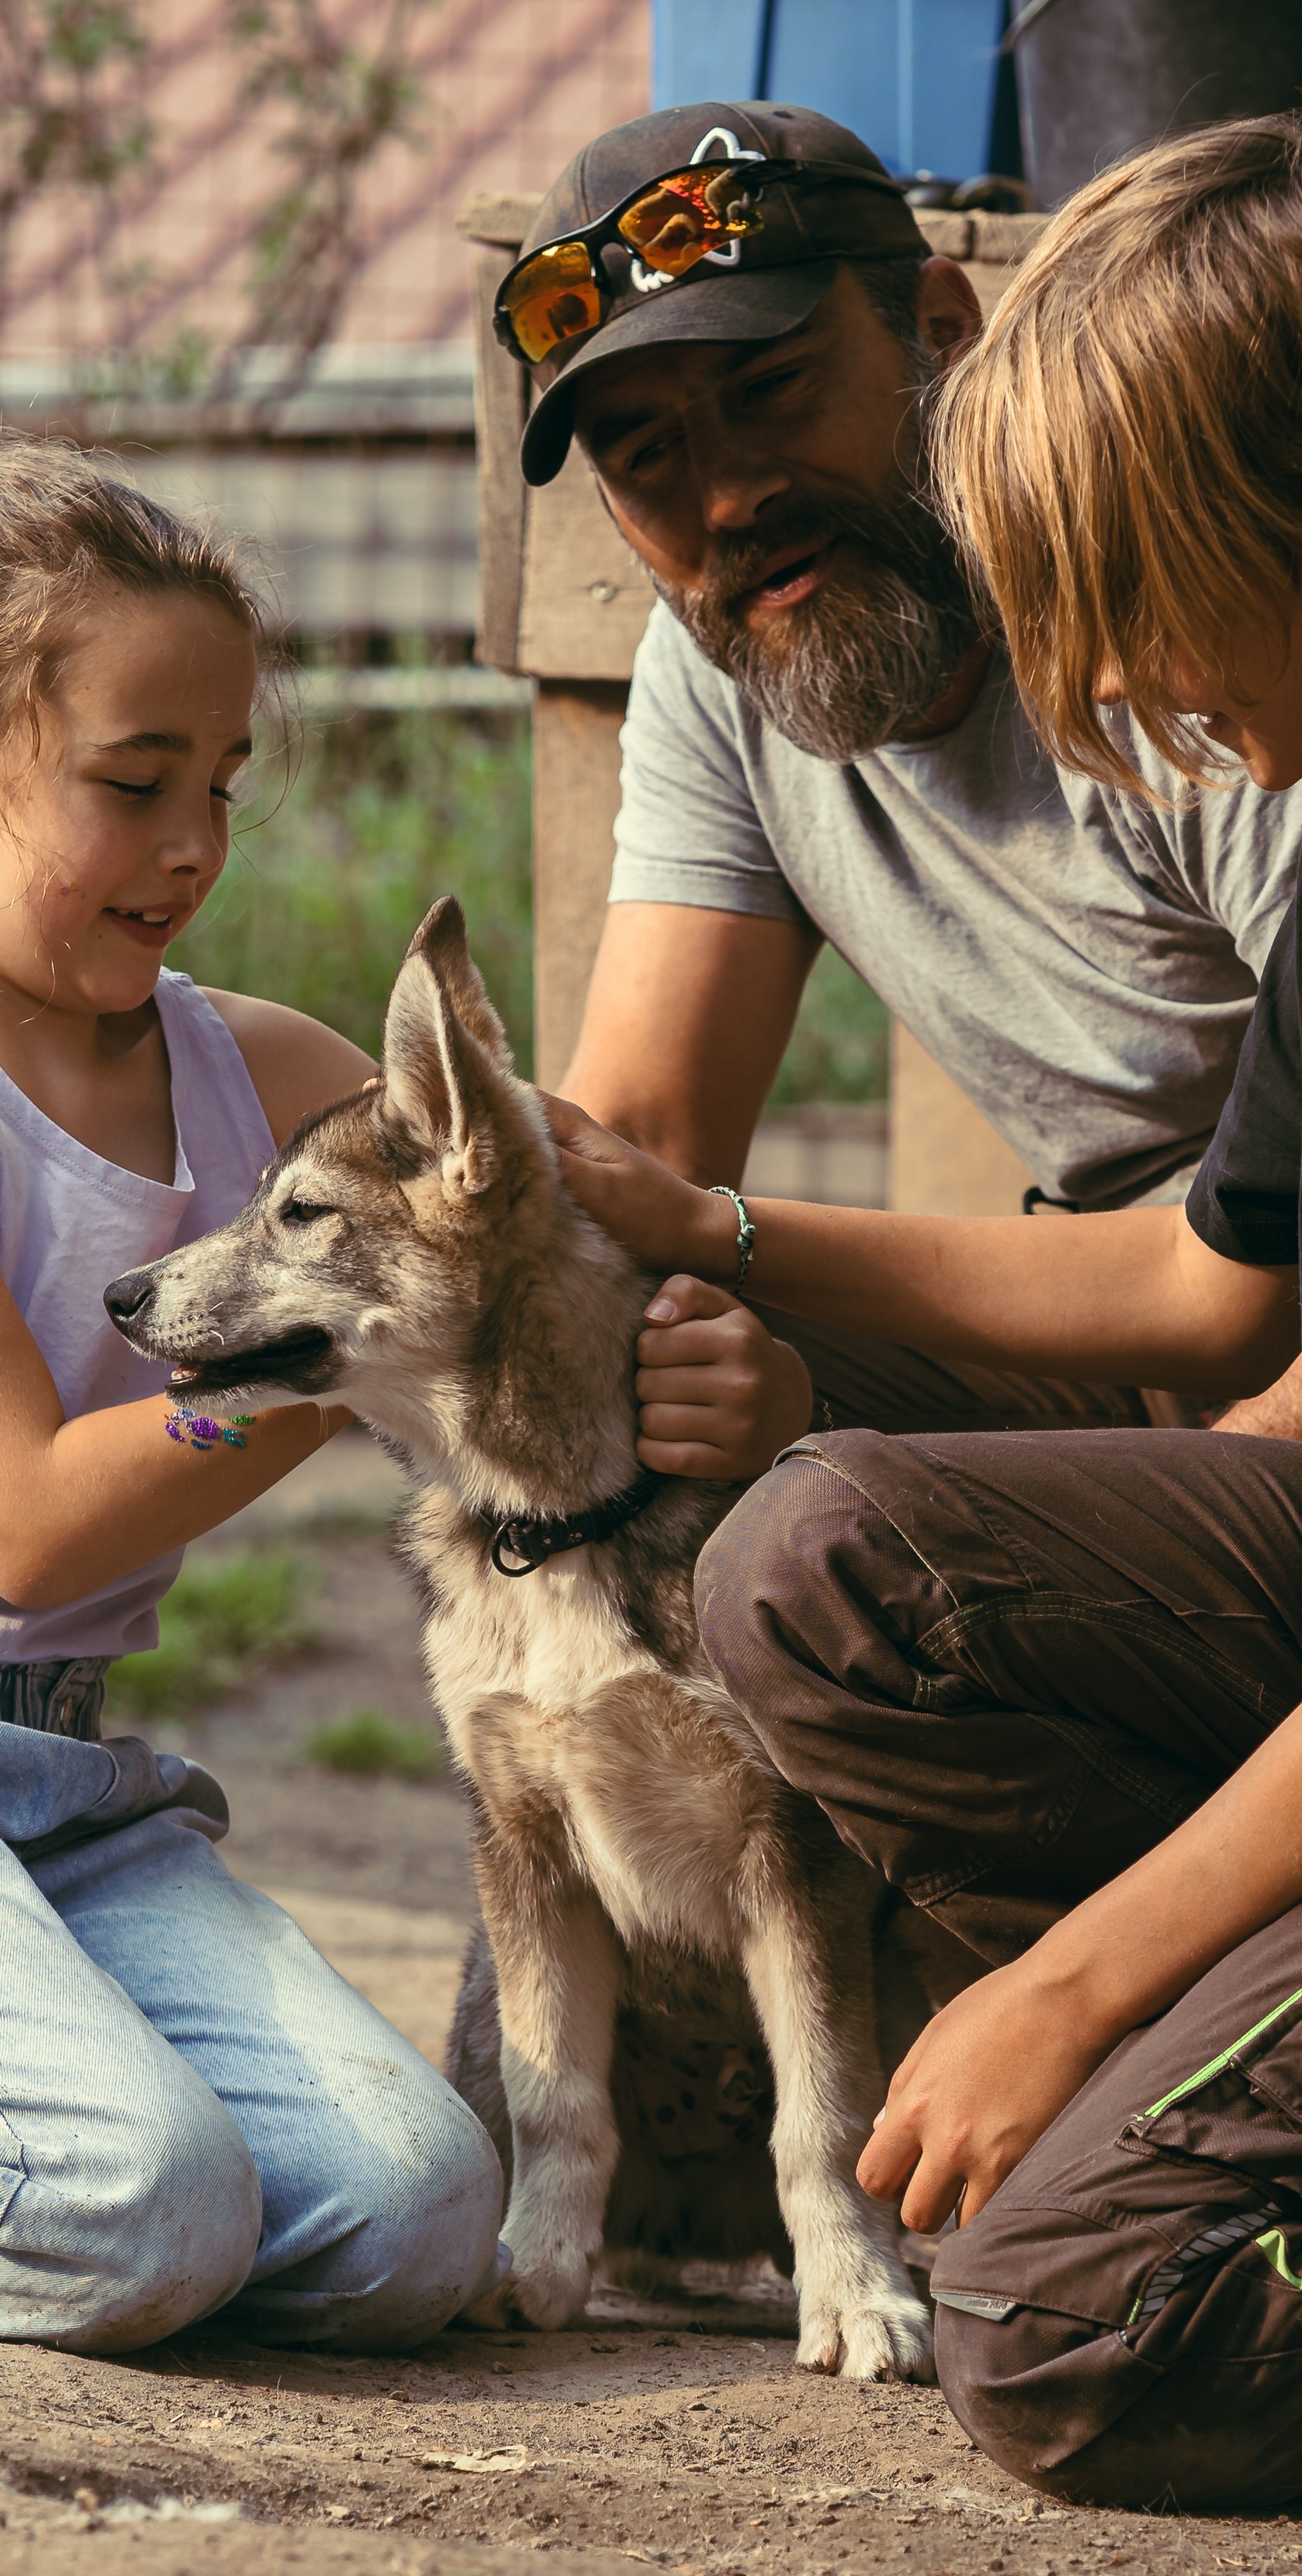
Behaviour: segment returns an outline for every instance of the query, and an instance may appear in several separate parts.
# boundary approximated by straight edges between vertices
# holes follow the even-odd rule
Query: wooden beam
[[[519,469],[518,450],[527,414],[528,372],[497,342],[492,329],[492,311],[498,285],[511,257],[500,249],[479,251],[474,259],[472,281],[476,331],[475,376],[479,590],[476,659],[508,673],[521,670],[518,648],[526,518],[526,489]]]
[[[542,202],[542,194],[537,192],[507,192],[476,190],[464,201],[455,218],[455,228],[459,234],[476,242],[518,250]]]

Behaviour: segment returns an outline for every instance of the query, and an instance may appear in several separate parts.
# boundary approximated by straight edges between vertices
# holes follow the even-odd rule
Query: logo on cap
[[[702,137],[690,156],[690,166],[698,165],[708,159],[724,157],[733,162],[750,162],[762,160],[765,156],[759,151],[742,147],[736,135],[730,129],[714,126]],[[647,270],[640,259],[634,255],[630,272],[632,284],[639,293],[648,294],[674,281],[667,273]],[[740,241],[734,237],[723,251],[708,251],[703,254],[703,261],[721,267],[736,267],[740,261]]]

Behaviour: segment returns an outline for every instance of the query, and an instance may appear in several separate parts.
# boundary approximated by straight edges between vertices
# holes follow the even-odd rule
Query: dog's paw
[[[504,2284],[513,2316],[542,2331],[557,2331],[583,2312],[591,2289],[592,2267],[581,2257],[569,2262],[556,2259],[531,2263],[527,2268],[513,2270]]]
[[[517,2250],[511,2270],[488,2292],[462,2313],[466,2323],[491,2332],[522,2323],[541,2331],[557,2331],[583,2312],[591,2289],[593,2265],[582,2253],[566,2250],[521,2257]]]
[[[910,2292],[887,2291],[875,2294],[868,2303],[801,2302],[801,2331],[796,2356],[797,2367],[850,2378],[876,2380],[889,2378],[928,2383],[935,2378],[930,2319],[921,2302]]]

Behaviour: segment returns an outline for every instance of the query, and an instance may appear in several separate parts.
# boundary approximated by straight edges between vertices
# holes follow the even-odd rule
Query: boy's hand
[[[974,2217],[1115,2044],[1119,2031],[1092,2016],[1087,1995],[1055,1986],[1034,1949],[1021,1959],[987,1974],[952,2000],[929,2023],[893,2077],[885,2107],[859,2160],[856,2178],[870,2196],[900,2203],[903,2224],[921,2232],[936,2231],[957,2206],[961,2225]]]
[[[726,1481],[750,1480],[766,1471],[779,1451],[808,1430],[814,1403],[811,1382],[803,1361],[792,1347],[775,1339],[748,1309],[723,1289],[678,1274],[668,1279],[645,1310],[648,1320],[637,1344],[638,1367],[635,1384],[640,1410],[637,1455],[643,1465],[666,1474]]]

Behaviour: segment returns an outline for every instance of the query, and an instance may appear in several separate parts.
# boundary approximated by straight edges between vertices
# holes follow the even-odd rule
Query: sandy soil
[[[600,2290],[581,2325],[563,2335],[491,2337],[452,2329],[411,2359],[357,2363],[262,2351],[200,2333],[126,2362],[89,2361],[25,2347],[0,2348],[0,2568],[6,2576],[230,2576],[300,2567],[327,2576],[510,2576],[522,2550],[548,2550],[559,2576],[610,2576],[633,2561],[691,2576],[855,2576],[858,2569],[928,2576],[1065,2576],[1073,2570],[1290,2571],[1302,2565],[1302,2521],[1235,2522],[1062,2510],[1031,2496],[972,2449],[936,2391],[816,2380],[794,2372],[792,2296],[771,2274],[730,2295],[704,2281],[660,2306]],[[385,1465],[355,1447],[263,1508],[242,1537],[289,1527],[323,1562],[323,1650],[240,1706],[191,1725],[185,1740],[220,1773],[232,1800],[231,1867],[285,1902],[325,1953],[437,2061],[472,1901],[462,1804],[453,1787],[349,1782],[292,1761],[308,1725],[367,1702],[413,1717],[423,1706],[413,1614],[377,1533],[393,1484]]]

